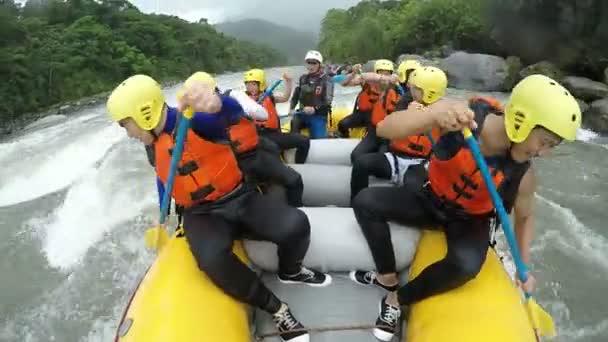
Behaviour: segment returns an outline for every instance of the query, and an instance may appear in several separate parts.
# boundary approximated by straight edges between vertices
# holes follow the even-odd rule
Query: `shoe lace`
[[[314,278],[315,276],[315,272],[304,267],[302,267],[300,273],[300,274],[304,275],[309,278]]]
[[[372,284],[375,282],[376,278],[376,273],[372,271],[368,271],[363,275],[363,279],[370,284]]]
[[[389,325],[394,325],[400,315],[400,309],[397,307],[393,306],[389,304],[385,304],[385,309],[382,314],[381,319],[385,322],[391,324]]]
[[[277,324],[285,328],[285,330],[291,330],[299,324],[291,314],[289,310],[286,310],[286,311],[280,314],[275,316],[275,320]]]

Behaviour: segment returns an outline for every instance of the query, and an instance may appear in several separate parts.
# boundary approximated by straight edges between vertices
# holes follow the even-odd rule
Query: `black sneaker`
[[[401,311],[399,307],[396,307],[386,303],[386,297],[384,297],[379,304],[379,316],[376,322],[376,328],[374,328],[373,333],[376,338],[382,341],[391,341],[397,331],[399,322],[400,322]]]
[[[302,267],[300,273],[293,275],[279,274],[278,277],[279,281],[286,284],[304,284],[315,287],[323,287],[327,286],[331,284],[332,280],[331,275],[323,273],[310,269]]]
[[[356,283],[360,285],[367,286],[377,286],[383,289],[390,291],[395,291],[399,286],[387,287],[379,283],[377,279],[377,275],[375,271],[368,271],[356,270],[349,273],[349,278]]]
[[[303,325],[293,316],[289,308],[286,304],[283,304],[281,308],[278,312],[273,315],[273,319],[280,334],[281,340],[285,342],[309,342],[310,336]]]

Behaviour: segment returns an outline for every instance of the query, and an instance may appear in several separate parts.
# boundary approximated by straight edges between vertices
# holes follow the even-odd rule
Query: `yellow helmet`
[[[138,127],[145,130],[152,130],[160,123],[161,114],[165,104],[165,98],[160,85],[155,80],[148,76],[144,75],[135,75],[124,81],[114,89],[107,101],[107,109],[112,120],[116,122],[128,118],[133,119]]]
[[[182,98],[185,92],[185,90],[189,88],[195,82],[200,82],[206,84],[208,84],[211,88],[215,89],[217,86],[217,82],[209,73],[200,71],[193,74],[185,81],[182,89],[178,91],[177,96],[178,100]]]
[[[407,78],[407,72],[410,70],[415,70],[420,67],[422,67],[422,66],[418,61],[414,60],[404,60],[398,67],[398,73],[399,81],[404,84]]]
[[[435,102],[441,98],[445,94],[447,86],[447,76],[442,70],[436,67],[427,66],[418,68],[411,74],[410,84],[421,89],[423,92],[423,100],[427,105]]]
[[[536,126],[541,126],[567,140],[575,140],[577,129],[581,126],[582,116],[580,108],[575,98],[562,86],[554,80],[546,76],[537,74],[528,76],[522,80],[513,88],[511,96],[505,108],[505,122],[506,132],[510,140],[515,143],[519,143],[525,140]]]
[[[261,69],[252,69],[244,73],[244,82],[258,82],[259,84],[259,91],[261,92],[265,90],[266,89],[265,72]]]
[[[376,73],[381,70],[387,71],[394,72],[394,63],[389,60],[384,59],[380,59],[375,62],[374,67],[374,72],[376,72]]]

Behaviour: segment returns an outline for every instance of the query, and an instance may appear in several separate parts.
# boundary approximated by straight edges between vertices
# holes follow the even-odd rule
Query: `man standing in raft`
[[[267,138],[275,143],[281,151],[296,148],[295,159],[295,163],[299,164],[303,164],[306,160],[310,146],[310,142],[309,138],[296,132],[291,132],[285,133],[281,132],[280,119],[276,107],[276,103],[281,103],[288,102],[292,91],[292,80],[286,72],[283,76],[286,85],[286,89],[284,93],[274,93],[269,95],[262,101],[262,105],[268,113],[268,118],[264,121],[256,121],[260,135]],[[258,101],[266,89],[267,85],[264,71],[260,69],[252,69],[244,73],[244,82],[246,86],[246,93],[253,100]]]
[[[406,188],[373,187],[362,190],[352,202],[355,213],[372,253],[378,271],[353,271],[350,276],[359,284],[379,286],[391,292],[380,302],[380,312],[376,324],[383,327],[374,329],[374,336],[388,342],[396,332],[401,312],[400,308],[461,286],[477,276],[484,262],[487,252],[494,206],[481,174],[461,132],[464,127],[471,128],[480,145],[507,210],[514,209],[515,232],[522,258],[526,264],[530,264],[530,248],[533,232],[536,179],[530,160],[543,155],[564,140],[574,140],[581,123],[581,113],[577,101],[564,87],[546,76],[532,75],[522,80],[516,85],[504,110],[493,100],[474,98],[467,102],[444,99],[427,107],[411,106],[406,110],[394,113],[378,125],[378,135],[390,139],[400,139],[438,127],[442,134],[434,148],[429,165],[428,180],[424,185],[410,185]],[[395,258],[388,224],[388,220],[422,228],[438,227],[444,231],[447,239],[447,254],[444,259],[430,265],[406,285],[399,287],[395,264]],[[526,292],[531,292],[536,283],[534,277],[530,275],[522,286]]]
[[[223,291],[236,299],[268,312],[272,315],[283,340],[293,342],[309,342],[309,334],[300,330],[304,327],[292,314],[288,306],[276,297],[247,265],[243,264],[232,251],[233,241],[245,232],[278,245],[279,265],[279,281],[286,283],[301,283],[313,286],[326,286],[332,281],[328,275],[303,267],[302,263],[310,242],[310,226],[306,215],[301,211],[254,191],[245,183],[227,135],[228,126],[238,121],[243,114],[242,109],[236,100],[228,96],[219,96],[210,85],[203,82],[194,82],[181,96],[178,110],[166,104],[160,85],[149,76],[135,75],[124,81],[110,95],[107,106],[111,119],[125,129],[128,136],[154,148],[153,159],[157,175],[163,182],[167,181],[176,128],[180,110],[190,107],[196,112],[186,136],[187,141],[176,175],[172,196],[176,203],[184,208],[184,233],[199,267]]]
[[[363,189],[369,186],[369,176],[372,175],[378,178],[389,180],[396,185],[401,185],[405,174],[410,166],[420,164],[430,157],[432,146],[431,140],[424,132],[401,139],[392,139],[389,143],[389,151],[384,153],[379,152],[360,155],[354,162],[351,175],[351,200]],[[429,105],[439,100],[445,93],[447,86],[447,77],[443,71],[434,67],[420,67],[411,74],[408,88],[410,92],[401,98],[397,106],[397,110],[405,110],[413,100],[416,104]],[[439,136],[439,129],[435,128],[432,131],[432,138],[436,141]]]
[[[323,58],[320,52],[313,50],[307,52],[305,59],[306,67],[308,72],[301,76],[290,103],[290,116],[292,116],[291,125],[291,132],[299,133],[302,128],[308,127],[310,131],[310,139],[316,139],[325,138],[327,135],[327,121],[331,114],[331,109],[334,93],[334,85],[330,77],[324,73],[322,68]],[[301,108],[297,113],[295,109],[299,103]]]

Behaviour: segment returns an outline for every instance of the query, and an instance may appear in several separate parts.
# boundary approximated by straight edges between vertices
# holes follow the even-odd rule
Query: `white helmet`
[[[307,52],[307,53],[304,60],[306,61],[309,60],[315,60],[319,62],[321,65],[323,62],[323,58],[322,54],[318,51],[314,50],[311,50]]]

